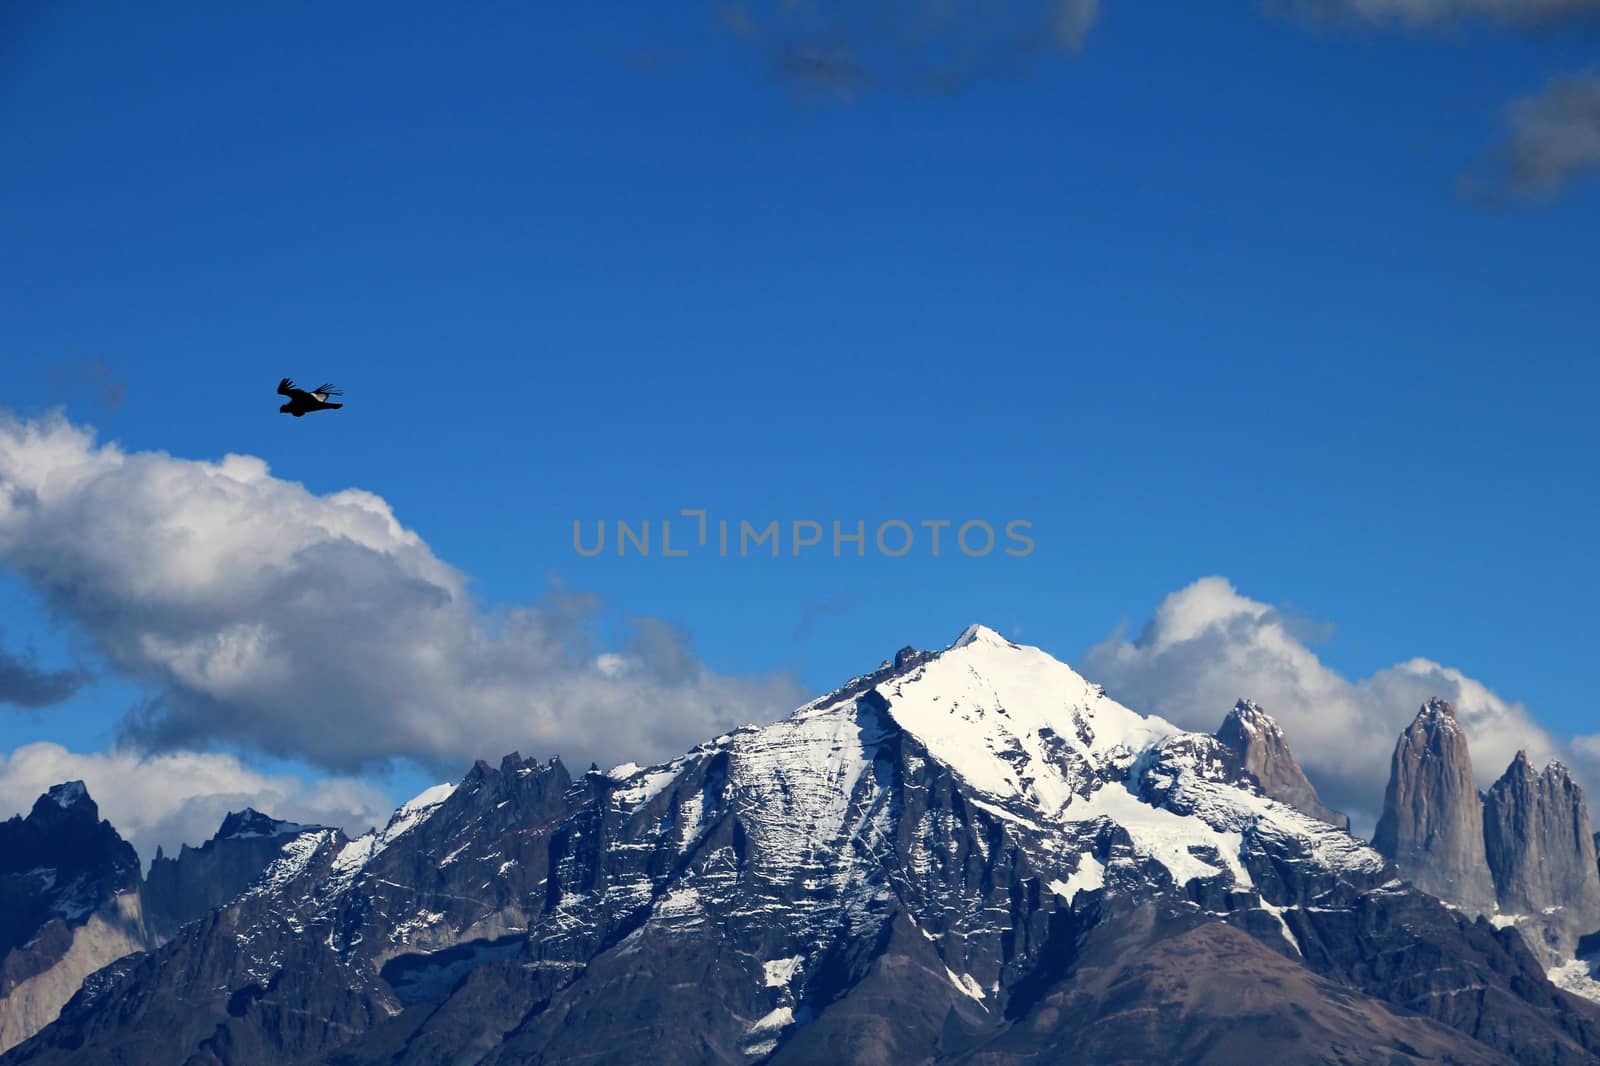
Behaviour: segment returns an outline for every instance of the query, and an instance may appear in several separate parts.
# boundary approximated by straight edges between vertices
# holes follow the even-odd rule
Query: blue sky
[[[382,497],[489,609],[531,602],[555,589],[598,595],[602,632],[639,614],[682,626],[707,669],[731,676],[792,672],[803,691],[821,691],[906,645],[941,646],[976,619],[1075,662],[1121,623],[1137,634],[1166,595],[1221,574],[1245,597],[1280,608],[1328,668],[1356,680],[1417,655],[1467,672],[1561,737],[1594,732],[1590,675],[1597,536],[1593,247],[1600,193],[1579,166],[1555,195],[1487,205],[1459,191],[1464,172],[1490,182],[1512,104],[1596,63],[1592,31],[1471,20],[1414,27],[1275,15],[1256,5],[1104,5],[1076,52],[1054,51],[948,94],[860,85],[851,93],[782,76],[710,6],[440,9],[437,5],[20,5],[7,8],[0,102],[0,319],[12,413],[38,419],[54,406],[126,451],[209,461],[244,453],[319,495],[355,486]],[[1027,558],[987,557],[579,558],[572,549],[572,521],[663,519],[692,506],[738,521],[1028,520],[1036,548]],[[153,682],[106,661],[94,631],[13,562],[0,582],[4,646],[51,669],[82,661],[99,677],[61,707],[0,713],[0,753],[39,741],[100,752]],[[276,414],[280,376],[344,386],[346,410],[297,421]],[[317,762],[219,737],[253,768],[320,776]],[[397,795],[426,776],[410,765],[370,779]],[[118,403],[83,376],[91,365],[127,388]]]

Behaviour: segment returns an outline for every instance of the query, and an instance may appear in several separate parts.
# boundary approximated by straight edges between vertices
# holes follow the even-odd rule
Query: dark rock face
[[[138,888],[139,864],[134,848],[122,840],[110,823],[99,819],[98,808],[80,781],[55,786],[37,800],[27,818],[15,817],[0,825],[0,954],[20,947],[50,921],[81,924],[94,909],[115,894]]]
[[[29,815],[0,823],[0,1052],[48,1024],[88,972],[150,942],[139,909],[139,862],[135,852],[100,815],[82,782],[74,781],[55,786],[37,800]]]
[[[1224,719],[1215,736],[1237,755],[1244,768],[1256,778],[1264,794],[1342,829],[1349,829],[1348,816],[1325,805],[1293,755],[1280,725],[1252,701],[1241,699]]]
[[[1415,1012],[1472,1035],[1518,1063],[1600,1063],[1600,1008],[1554,988],[1544,977],[1544,969],[1515,930],[1495,928],[1482,918],[1471,920],[1420,892],[1364,895],[1336,911],[1300,911],[1284,915],[1306,951],[1306,964],[1314,971],[1380,999],[1403,1012]]]
[[[1234,749],[1208,734],[1180,734],[1118,706],[1061,665],[980,631],[940,655],[913,654],[769,726],[735,730],[660,766],[583,774],[514,754],[402,806],[384,829],[351,841],[336,829],[298,832],[246,891],[181,929],[160,949],[126,958],[92,976],[56,1023],[4,1057],[4,1063],[251,1064],[777,1063],[1292,1062],[1600,1064],[1600,1008],[1554,990],[1514,932],[1471,921],[1397,882],[1392,865],[1348,833],[1265,795]]]
[[[1555,958],[1571,954],[1579,937],[1600,929],[1600,876],[1597,872],[1595,848],[1584,793],[1559,761],[1536,773],[1523,752],[1519,752],[1502,777],[1489,789],[1484,800],[1485,839],[1487,856],[1502,913],[1525,916],[1534,928],[1529,944]]]
[[[172,938],[180,926],[203,915],[238,895],[272,862],[289,839],[301,833],[321,829],[273,819],[252,809],[228,813],[215,836],[197,849],[184,845],[176,858],[164,856],[159,849],[143,885],[144,911],[148,927],[162,941]]]
[[[1033,1005],[1021,1020],[957,1060],[975,1066],[1010,1066],[1057,1061],[1093,1063],[1200,1063],[1349,1064],[1440,1062],[1507,1066],[1514,1060],[1437,1021],[1405,1012],[1298,965],[1233,927],[1148,905],[1119,921],[1095,927],[1075,948],[1070,975]],[[1057,1058],[1065,1047],[1073,1050],[1070,1060]],[[1124,1009],[1134,1003],[1149,1005],[1146,1009]]]
[[[1373,840],[1374,847],[1394,861],[1401,873],[1421,890],[1456,904],[1472,915],[1494,913],[1496,901],[1485,850],[1482,806],[1474,778],[1466,737],[1457,720],[1453,705],[1435,698],[1426,703],[1396,744],[1383,810]]]

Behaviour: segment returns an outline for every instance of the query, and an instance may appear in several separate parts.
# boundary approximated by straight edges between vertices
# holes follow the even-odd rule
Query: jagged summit
[[[1240,697],[1225,716],[1216,734],[1221,739],[1225,733],[1237,733],[1248,737],[1259,736],[1283,737],[1283,731],[1278,722],[1259,704],[1248,698]]]
[[[1484,831],[1487,862],[1501,911],[1509,922],[1536,926],[1539,934],[1529,938],[1536,952],[1550,962],[1571,953],[1580,937],[1600,929],[1600,876],[1596,870],[1596,856],[1585,793],[1559,761],[1553,761],[1537,772],[1525,752],[1519,750],[1504,773],[1483,796]]]
[[[86,807],[97,814],[97,808],[90,796],[83,780],[72,780],[50,787],[43,797],[66,809],[72,809],[78,807]]]
[[[1430,697],[1423,703],[1416,717],[1414,724],[1460,731],[1460,725],[1455,705],[1442,697]]]
[[[79,779],[55,784],[37,798],[32,809],[32,816],[54,822],[65,818],[75,821],[84,821],[92,824],[99,821],[98,806],[90,795],[84,782]]]
[[[1542,769],[1538,770],[1525,749],[1518,749],[1502,777],[1515,775],[1559,781],[1569,781],[1573,780],[1570,770],[1560,758],[1551,758]]]
[[[1246,697],[1240,697],[1224,720],[1232,719],[1250,728],[1279,729],[1276,721],[1255,701]]]
[[[1214,736],[1238,757],[1244,768],[1256,778],[1265,794],[1290,805],[1314,817],[1346,830],[1349,826],[1348,816],[1326,805],[1293,755],[1283,728],[1260,705],[1246,698],[1240,698],[1224,718]]]
[[[0,825],[0,875],[36,867],[73,873],[94,870],[96,879],[121,886],[131,873],[136,883],[138,866],[136,854],[107,821],[100,820],[98,807],[82,781],[74,780],[54,785],[36,799],[27,817],[15,816]]]
[[[10,874],[23,874],[44,883],[44,890],[59,889],[81,880],[79,897],[99,899],[137,884],[138,859],[132,847],[121,838],[110,824],[99,819],[97,806],[81,780],[57,784],[39,796],[27,817],[15,816],[0,824],[0,878]],[[9,925],[18,914],[0,914],[0,926]]]
[[[326,827],[307,825],[273,818],[253,808],[246,808],[240,811],[228,813],[212,839],[217,840],[256,837],[280,837]]]

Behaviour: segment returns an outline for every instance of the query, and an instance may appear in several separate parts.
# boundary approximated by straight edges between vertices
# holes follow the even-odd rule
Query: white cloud
[[[618,649],[596,649],[589,634],[599,606],[592,598],[555,594],[542,602],[489,612],[472,600],[465,575],[437,557],[379,496],[355,488],[319,496],[300,484],[276,478],[260,458],[236,455],[207,463],[97,443],[92,431],[55,415],[32,421],[0,418],[0,563],[21,573],[54,612],[82,632],[115,670],[148,686],[151,698],[123,724],[124,741],[154,751],[207,748],[217,742],[348,771],[409,757],[451,774],[476,758],[516,750],[578,762],[666,757],[738,723],[771,717],[799,703],[803,694],[788,676],[731,677],[709,671],[691,654],[685,634],[658,619],[638,618]]]
[[[281,820],[337,826],[355,834],[386,821],[393,808],[385,793],[369,784],[345,778],[324,778],[311,784],[291,776],[263,774],[250,769],[231,755],[208,753],[175,753],[143,757],[131,752],[76,753],[58,744],[40,742],[0,754],[0,818],[30,811],[37,797],[53,785],[70,780],[83,780],[105,819],[135,846],[143,863],[150,863],[157,845],[174,854],[182,843],[197,844],[214,834],[227,811],[253,807]]]
[[[1136,640],[1116,632],[1083,655],[1082,669],[1124,704],[1168,718],[1188,728],[1211,732],[1239,696],[1255,699],[1284,726],[1296,755],[1328,802],[1349,812],[1358,828],[1371,828],[1379,811],[1396,737],[1428,697],[1439,696],[1454,702],[1467,734],[1479,783],[1485,787],[1501,774],[1519,748],[1540,764],[1557,755],[1559,747],[1522,704],[1507,701],[1461,671],[1418,657],[1353,682],[1326,666],[1296,634],[1296,624],[1271,606],[1242,596],[1224,577],[1207,577],[1167,596]]]

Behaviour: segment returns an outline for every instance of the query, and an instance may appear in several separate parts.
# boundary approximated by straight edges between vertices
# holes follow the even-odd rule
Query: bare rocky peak
[[[1450,702],[1436,698],[1428,700],[1398,740],[1391,762],[1391,773],[1382,812],[1373,841],[1375,847],[1395,862],[1402,874],[1422,890],[1454,904],[1470,914],[1493,914],[1497,904],[1485,850],[1482,805],[1475,782],[1467,739]]]
[[[1224,719],[1214,736],[1239,757],[1243,765],[1259,782],[1264,793],[1305,813],[1343,829],[1349,829],[1348,816],[1324,804],[1292,753],[1282,727],[1257,704],[1247,699],[1240,699]]]
[[[1484,797],[1485,842],[1487,857],[1502,914],[1521,916],[1537,929],[1529,942],[1559,955],[1569,953],[1579,937],[1600,929],[1600,876],[1596,867],[1595,845],[1584,792],[1558,760],[1537,772],[1521,750]]]

